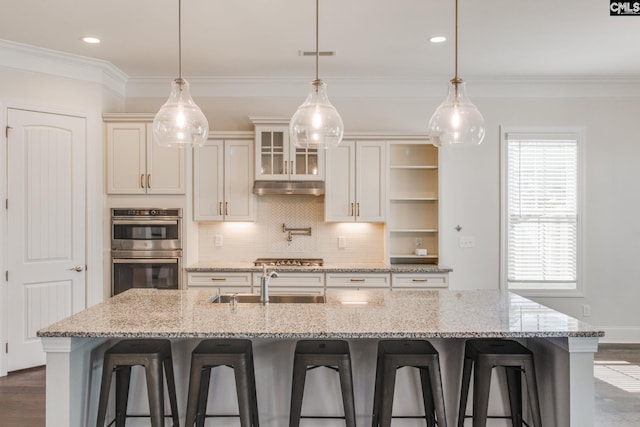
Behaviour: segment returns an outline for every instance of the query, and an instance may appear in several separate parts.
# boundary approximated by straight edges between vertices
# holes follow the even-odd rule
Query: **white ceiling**
[[[607,0],[460,0],[460,76],[467,80],[534,77],[539,78],[636,78],[640,76],[640,16],[610,17]],[[108,61],[132,78],[173,77],[178,75],[177,28],[178,0],[0,0],[0,39],[27,44]],[[453,76],[454,0],[320,0],[320,50],[335,50],[337,55],[320,59],[320,76],[329,83],[331,78],[366,78],[447,80]],[[300,57],[298,50],[314,50],[315,1],[311,0],[183,0],[183,73],[185,77],[205,77],[314,78],[314,57]],[[79,40],[82,35],[93,35],[103,39],[100,45],[86,45]],[[427,39],[436,33],[448,36],[450,41],[439,45],[430,44]]]

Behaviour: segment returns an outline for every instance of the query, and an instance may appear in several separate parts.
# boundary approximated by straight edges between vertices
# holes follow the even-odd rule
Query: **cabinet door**
[[[246,221],[255,221],[254,206],[254,196],[252,191],[253,181],[253,169],[254,165],[253,144],[251,140],[241,140],[237,141],[225,141],[224,195],[225,193],[224,210],[225,220]]]
[[[355,189],[355,167],[356,163],[355,158],[356,153],[354,141],[342,141],[338,147],[327,150],[326,164],[325,197],[325,221],[330,222],[347,222],[354,221],[355,217],[355,204],[356,200]]]
[[[152,124],[148,123],[147,128],[147,194],[185,194],[185,150],[188,148],[164,147],[160,146],[153,141]]]
[[[290,179],[296,181],[315,181],[324,179],[324,162],[326,150],[322,149],[299,148],[291,144],[289,151],[289,156],[288,169]]]
[[[112,194],[146,194],[146,127],[144,123],[107,123],[106,127],[107,137],[107,193]]]
[[[289,149],[288,126],[255,126],[256,147],[255,176],[257,180],[289,180]]]
[[[386,273],[326,273],[326,288],[349,289],[370,289],[377,288],[390,289],[390,275]]]
[[[448,274],[437,273],[392,273],[392,289],[419,289],[440,288],[444,288],[448,287]]]
[[[356,217],[356,221],[371,222],[384,222],[386,218],[386,149],[383,142],[373,141],[358,141],[356,147],[355,165],[356,175],[356,206],[355,211]]]
[[[224,199],[223,201],[224,189],[223,182],[224,142],[221,140],[208,140],[205,145],[194,149],[194,220],[199,221],[219,221],[223,220]]]
[[[237,292],[250,293],[252,285],[252,272],[209,272],[205,273],[191,272],[188,275],[188,288],[202,288],[206,289],[213,288],[221,289],[221,293],[228,292]]]

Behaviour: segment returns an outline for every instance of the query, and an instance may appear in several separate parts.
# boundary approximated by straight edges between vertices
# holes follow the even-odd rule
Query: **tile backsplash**
[[[384,225],[371,223],[324,223],[324,197],[285,195],[256,197],[257,222],[203,222],[199,224],[198,241],[199,261],[251,261],[260,257],[323,258],[325,262],[360,263],[383,262],[385,257],[384,238]],[[292,235],[292,241],[287,241],[287,234],[282,229],[284,223],[287,228],[304,228],[311,227],[312,236]],[[345,237],[346,248],[338,248],[338,237]],[[222,236],[222,246],[215,247],[216,236]]]

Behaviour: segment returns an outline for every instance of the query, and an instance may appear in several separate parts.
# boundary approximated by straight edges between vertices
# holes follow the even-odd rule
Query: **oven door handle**
[[[150,263],[161,264],[173,264],[177,263],[177,258],[112,258],[112,262],[115,264],[125,263],[128,264],[146,264]]]
[[[153,225],[178,225],[178,220],[141,220],[137,221],[127,220],[112,220],[112,225],[134,225],[138,226]]]

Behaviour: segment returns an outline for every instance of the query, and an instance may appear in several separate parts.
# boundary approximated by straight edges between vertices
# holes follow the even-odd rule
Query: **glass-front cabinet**
[[[288,119],[268,119],[251,118],[255,126],[256,165],[255,180],[278,180],[307,181],[324,180],[324,154],[323,150],[299,148],[289,143],[288,124]]]

